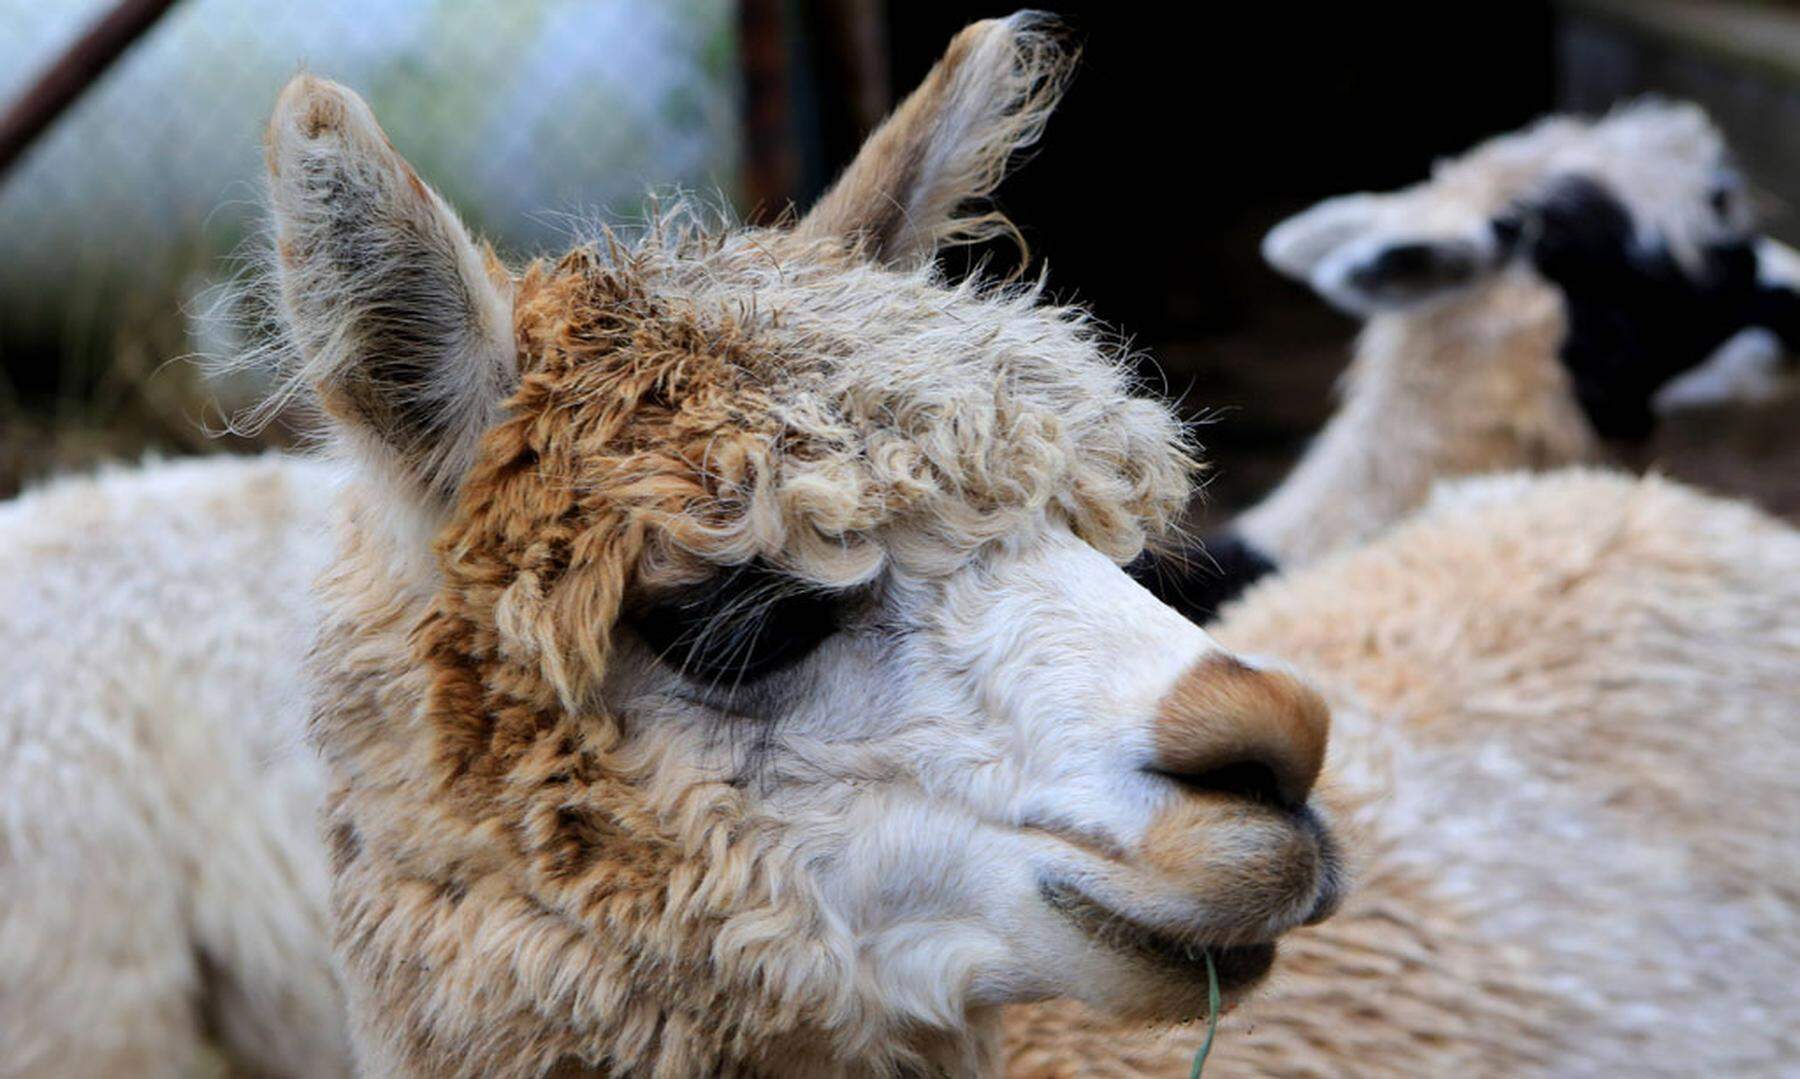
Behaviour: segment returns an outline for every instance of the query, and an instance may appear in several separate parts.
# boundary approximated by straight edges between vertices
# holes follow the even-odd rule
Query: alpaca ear
[[[1061,46],[1046,16],[1023,11],[1006,19],[978,22],[961,31],[925,80],[867,140],[851,165],[797,227],[802,234],[840,238],[857,244],[873,259],[886,265],[912,265],[929,260],[941,245],[979,240],[1011,228],[998,212],[959,217],[961,207],[992,192],[1001,180],[1010,156],[1037,141],[1074,67],[1075,55]]]
[[[1509,256],[1514,245],[1499,221],[1468,229],[1465,234],[1427,235],[1396,231],[1391,214],[1383,214],[1383,195],[1355,194],[1330,199],[1279,224],[1265,238],[1262,249],[1265,260],[1278,271],[1307,283],[1324,299],[1356,318],[1406,308],[1442,296],[1469,284]]]
[[[1308,281],[1320,295],[1346,313],[1366,318],[1384,311],[1404,310],[1466,287],[1498,263],[1496,248],[1478,236],[1422,236],[1386,238],[1341,246],[1316,265]]]
[[[396,467],[426,498],[448,498],[472,462],[476,445],[516,378],[510,279],[470,237],[452,210],[394,150],[366,104],[347,88],[302,74],[282,91],[267,131],[266,151],[274,218],[280,307],[300,363],[298,378],[314,388],[324,408],[361,457]]]
[[[1369,193],[1357,193],[1328,199],[1281,222],[1264,237],[1261,250],[1264,260],[1280,273],[1300,281],[1308,281],[1315,267],[1338,247],[1356,238],[1374,227],[1378,219],[1380,196]]]

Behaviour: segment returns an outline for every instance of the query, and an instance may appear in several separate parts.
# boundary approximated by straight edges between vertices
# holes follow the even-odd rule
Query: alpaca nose
[[[1155,723],[1155,759],[1150,769],[1196,792],[1237,796],[1289,809],[1303,805],[1317,779],[1323,763],[1329,725],[1329,710],[1318,694],[1286,671],[1257,669],[1230,655],[1213,655],[1188,668],[1159,703]]]

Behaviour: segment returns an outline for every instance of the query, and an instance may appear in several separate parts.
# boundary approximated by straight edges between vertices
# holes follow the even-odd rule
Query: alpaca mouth
[[[1229,993],[1245,990],[1262,980],[1272,967],[1278,949],[1273,940],[1231,945],[1208,945],[1140,924],[1114,909],[1106,907],[1069,885],[1045,881],[1040,884],[1040,893],[1048,905],[1071,920],[1089,936],[1112,950],[1204,980],[1206,976],[1206,958],[1210,955],[1222,991]]]

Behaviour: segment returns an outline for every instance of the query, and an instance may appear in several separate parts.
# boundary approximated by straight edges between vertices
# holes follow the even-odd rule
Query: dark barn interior
[[[1756,21],[1696,44],[1679,19],[1693,4],[1540,3],[1284,7],[1169,7],[1151,14],[1137,5],[1080,2],[1056,9],[1083,47],[1082,68],[1037,151],[1003,186],[998,200],[1029,242],[1033,273],[1047,263],[1052,291],[1084,303],[1141,349],[1148,374],[1208,423],[1200,436],[1216,468],[1202,518],[1244,506],[1272,486],[1328,415],[1357,324],[1265,266],[1257,249],[1263,233],[1286,216],[1334,194],[1402,187],[1424,179],[1433,161],[1560,108],[1592,112],[1648,92],[1694,98],[1713,112],[1765,197],[1773,232],[1793,238],[1796,224],[1781,195],[1800,174],[1793,164],[1800,134],[1768,129],[1767,106],[1800,100],[1794,73],[1747,55],[1768,29]],[[845,16],[862,6],[820,3],[788,8],[789,32],[799,23],[803,44],[786,54],[797,103],[790,118],[789,187],[802,205],[824,187],[876,114],[863,98],[914,84],[937,57],[941,42],[972,17],[1007,13],[1008,4],[916,3]],[[1754,496],[1782,513],[1800,513],[1800,444],[1776,409],[1722,418],[1696,414],[1666,425],[1651,444],[1615,446],[1618,458]],[[1018,257],[1010,244],[991,244],[958,257],[958,265],[1011,266]],[[1773,4],[1751,17],[1791,22],[1796,16]],[[859,57],[860,71],[845,71],[845,56]]]
[[[1195,414],[1217,419],[1200,436],[1218,467],[1210,490],[1212,507],[1239,506],[1270,486],[1331,410],[1330,385],[1342,369],[1356,324],[1264,265],[1257,244],[1272,224],[1320,199],[1352,190],[1397,188],[1422,178],[1434,158],[1527,122],[1552,107],[1555,89],[1551,11],[1548,4],[1456,5],[1322,6],[1300,14],[1280,6],[1237,6],[1227,15],[1206,6],[1173,6],[1153,15],[1129,4],[1075,3],[1057,8],[1083,45],[1082,66],[1038,153],[1003,186],[1000,203],[1025,234],[1033,259],[1047,261],[1052,291],[1087,303],[1102,319],[1130,334],[1159,380]],[[970,17],[971,4],[894,5],[888,16],[893,86],[913,85],[937,56],[943,40]],[[1003,245],[976,253],[996,265],[1017,255]],[[1007,4],[987,4],[980,13],[1004,13]]]

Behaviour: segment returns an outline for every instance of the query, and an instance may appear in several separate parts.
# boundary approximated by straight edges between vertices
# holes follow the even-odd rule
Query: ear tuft
[[[432,497],[444,497],[457,486],[473,458],[475,446],[516,377],[509,280],[470,237],[454,213],[394,149],[363,100],[344,87],[304,74],[292,80],[279,96],[266,136],[280,306],[298,360],[297,381],[309,385],[359,455],[394,465]]]
[[[940,247],[1013,231],[998,212],[958,215],[968,203],[991,194],[1003,177],[1010,159],[1038,139],[1073,70],[1077,55],[1063,45],[1053,20],[1037,12],[1020,12],[1006,19],[977,22],[959,33],[927,78],[867,140],[854,161],[798,227],[803,234],[837,237],[859,245],[873,260],[890,265],[916,264],[931,258]]]

